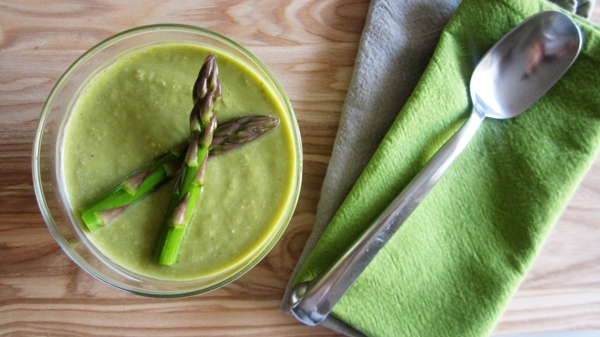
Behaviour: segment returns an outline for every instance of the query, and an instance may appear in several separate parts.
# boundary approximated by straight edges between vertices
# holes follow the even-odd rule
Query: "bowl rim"
[[[34,190],[38,206],[46,224],[52,235],[66,255],[83,270],[97,279],[111,286],[124,291],[143,296],[165,298],[190,296],[210,291],[229,284],[246,273],[262,260],[272,249],[282,236],[292,219],[298,202],[302,184],[303,170],[303,153],[301,136],[296,116],[288,96],[282,85],[268,67],[257,56],[240,44],[228,37],[210,29],[186,24],[168,23],[160,23],[140,26],[125,30],[104,39],[86,51],[69,66],[56,82],[45,101],[39,118],[32,149],[32,171]],[[170,291],[166,290],[145,289],[121,282],[91,266],[87,260],[75,253],[66,239],[60,231],[53,217],[44,192],[41,170],[41,155],[43,136],[52,104],[75,70],[103,49],[125,39],[142,34],[168,31],[181,31],[187,33],[199,34],[215,40],[219,40],[239,51],[264,73],[265,77],[274,84],[272,90],[280,96],[278,100],[281,105],[289,122],[293,147],[296,152],[294,156],[295,162],[290,196],[280,219],[286,218],[285,223],[280,225],[275,229],[271,238],[264,242],[265,246],[261,248],[256,256],[252,253],[249,262],[232,275],[207,287],[198,289]],[[172,280],[160,280],[161,282],[182,284],[187,283],[193,283],[193,280],[176,281]],[[67,209],[72,227],[79,226],[72,222],[72,210]],[[145,45],[139,45],[118,54],[129,52]],[[132,277],[110,267],[114,272],[119,273],[127,278]],[[96,73],[92,73],[83,83],[87,81]],[[145,46],[161,43],[154,42]],[[105,265],[104,259],[98,258]],[[56,164],[55,170],[60,166]]]

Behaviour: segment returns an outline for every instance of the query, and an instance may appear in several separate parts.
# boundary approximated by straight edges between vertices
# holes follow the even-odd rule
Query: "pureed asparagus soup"
[[[163,280],[189,280],[214,275],[248,262],[276,233],[285,208],[292,198],[292,189],[297,168],[292,123],[273,93],[273,89],[267,86],[247,67],[228,55],[198,46],[177,43],[152,45],[126,53],[93,77],[82,91],[74,106],[65,130],[63,146],[63,173],[70,204],[84,229],[80,209],[102,196],[122,179],[189,137],[190,132],[189,117],[193,106],[192,89],[204,60],[209,53],[217,54],[218,76],[222,84],[222,99],[218,113],[219,124],[240,116],[263,115],[280,118],[279,125],[255,140],[236,149],[210,158],[206,170],[206,183],[197,203],[195,212],[183,241],[177,264],[166,266],[156,264],[153,254],[154,245],[164,221],[175,181],[170,181],[129,207],[106,226],[93,231],[83,229],[91,243],[109,259],[126,269],[147,277]]]

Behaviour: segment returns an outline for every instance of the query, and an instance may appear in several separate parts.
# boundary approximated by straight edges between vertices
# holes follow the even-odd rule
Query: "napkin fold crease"
[[[595,89],[600,67],[599,28],[579,18],[587,41],[582,55],[561,81],[526,113],[512,120],[498,121],[486,120],[467,148],[418,209],[385,247],[337,305],[324,325],[349,335],[390,336],[478,336],[488,334],[529,267],[545,238],[581,179],[593,161],[600,144],[600,100]],[[282,308],[286,307],[291,285],[312,279],[335,260],[363,229],[379,214],[441,146],[464,122],[470,111],[468,88],[470,76],[478,59],[503,35],[526,18],[542,10],[558,8],[540,0],[464,0],[442,32],[459,1],[428,0],[424,3],[417,0],[393,1],[373,0],[363,35],[353,77],[342,115],[338,135],[324,184],[313,231],[287,290]]]

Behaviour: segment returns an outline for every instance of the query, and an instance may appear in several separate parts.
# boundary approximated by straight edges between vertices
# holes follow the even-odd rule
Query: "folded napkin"
[[[332,315],[364,334],[376,336],[459,336],[484,335],[488,333],[535,256],[541,244],[585,172],[591,164],[600,145],[600,98],[595,91],[600,64],[600,41],[598,27],[579,19],[586,36],[586,45],[582,54],[563,79],[526,113],[512,120],[499,121],[487,120],[458,159],[421,205],[380,253],[333,310]],[[519,1],[464,0],[444,30],[434,55],[418,85],[406,103],[371,160],[295,277],[294,284],[312,279],[335,260],[404,187],[437,150],[460,126],[470,111],[468,88],[470,76],[478,59],[504,34],[526,18],[542,10],[556,7],[540,0]],[[335,145],[345,140],[338,138]]]
[[[594,0],[549,0],[567,10],[575,13],[579,15],[584,17],[588,17],[591,13],[594,4]]]

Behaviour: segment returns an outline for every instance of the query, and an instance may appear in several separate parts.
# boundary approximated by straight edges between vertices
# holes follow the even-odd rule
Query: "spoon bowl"
[[[477,66],[472,76],[470,84],[471,99],[475,110],[486,117],[498,119],[505,119],[515,117],[523,112],[543,96],[561,77],[574,61],[581,49],[583,38],[579,27],[566,15],[557,11],[546,11],[533,16],[522,24],[515,28],[506,35],[492,48],[486,53]]]
[[[473,73],[470,88],[473,110],[467,121],[455,135],[442,147],[419,173],[385,210],[335,263],[310,282],[299,284],[292,290],[288,311],[300,321],[308,325],[316,325],[324,321],[339,300],[381,249],[421,202],[466,146],[485,118],[506,119],[518,116],[543,96],[562,76],[574,61],[581,49],[583,40],[581,30],[574,21],[565,14],[557,11],[545,11],[531,17],[512,30],[493,46],[483,57]]]

